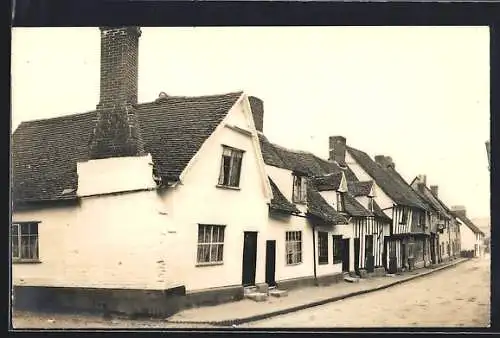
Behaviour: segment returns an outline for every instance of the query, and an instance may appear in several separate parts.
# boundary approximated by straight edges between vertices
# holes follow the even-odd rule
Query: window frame
[[[11,255],[12,263],[40,263],[40,245],[39,241],[40,235],[39,236],[38,225],[42,222],[36,221],[24,221],[20,222],[12,222],[10,228],[10,243]],[[28,253],[29,251],[28,257],[24,257],[23,252],[26,245],[25,242],[23,245],[23,238],[28,237],[28,242],[27,247],[29,248]],[[14,255],[14,243],[17,242],[17,255]],[[23,231],[23,226],[28,227],[28,231]],[[34,248],[32,247],[33,243],[31,243],[33,237],[35,239],[34,244]],[[32,229],[36,229],[36,233],[32,233]],[[15,236],[14,234],[14,228],[17,228]]]
[[[329,260],[329,255],[328,232],[324,231],[319,231],[317,232],[318,236],[318,265],[324,265],[328,264]]]
[[[294,173],[292,174],[293,180],[292,185],[292,202],[298,204],[306,204],[307,202],[307,187],[308,183],[307,180],[307,176],[303,174]]]
[[[291,266],[300,264],[303,262],[302,247],[302,231],[285,231],[285,262],[287,266]],[[291,259],[289,262],[289,255]]]
[[[220,166],[219,177],[217,186],[220,187],[234,189],[240,189],[241,178],[242,168],[243,159],[245,151],[244,150],[225,145],[222,145],[222,152],[220,162]],[[229,168],[226,176],[225,163],[225,158],[229,157]],[[236,176],[234,176],[234,170],[237,170]],[[238,159],[240,161],[235,163]],[[230,154],[226,154],[227,151]]]
[[[198,224],[197,242],[196,249],[196,266],[218,265],[222,265],[224,262],[224,255],[225,233],[226,225],[210,224]],[[202,229],[206,229],[208,227],[210,230],[209,241],[206,242],[204,241],[200,242],[200,232]],[[203,261],[199,259],[204,257],[202,250],[200,256],[200,247],[208,247],[208,251],[209,255],[208,261]],[[215,260],[212,259],[212,247],[217,247],[216,255],[215,256]],[[214,239],[215,229],[218,230],[217,234],[219,235],[216,242]],[[219,261],[218,257],[219,249],[222,249],[221,259]],[[205,240],[205,236],[206,232],[201,237],[202,240]],[[222,241],[220,241],[220,236],[222,233]]]
[[[343,192],[338,191],[336,192],[337,204],[337,211],[341,213],[345,213],[345,193]]]
[[[404,225],[408,223],[409,215],[409,210],[407,208],[403,208],[401,217],[400,224]]]

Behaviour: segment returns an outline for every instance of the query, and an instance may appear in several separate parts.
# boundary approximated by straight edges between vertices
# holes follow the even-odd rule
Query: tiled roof
[[[374,181],[357,181],[359,182],[353,181],[348,181],[348,189],[349,193],[355,197],[362,196],[368,196],[373,186]]]
[[[337,190],[338,190],[339,187],[342,180],[342,175],[341,171],[336,173],[328,174],[329,175],[316,176],[312,179],[315,186],[318,191]]]
[[[427,210],[429,208],[420,199],[414,191],[401,177],[394,169],[385,169],[380,166],[374,161],[364,152],[351,147],[346,147],[351,155],[359,164],[375,181],[380,188],[395,202],[399,204],[411,207],[415,207]]]
[[[451,212],[455,217],[459,219],[475,233],[479,233],[484,235],[484,232],[483,232],[468,218],[462,214],[451,211]]]
[[[451,214],[450,210],[445,207],[441,201],[435,196],[433,194],[430,189],[425,185],[423,191],[420,191],[418,187],[418,183],[417,179],[413,179],[412,186],[415,191],[420,197],[422,199],[429,205],[432,210],[440,213],[444,216],[450,218]]]
[[[321,219],[329,223],[338,224],[346,224],[348,223],[346,218],[336,211],[333,207],[328,204],[317,190],[309,185],[308,184],[307,193],[307,206],[308,214],[312,215]]]
[[[274,182],[270,177],[268,177],[272,190],[273,195],[273,199],[271,200],[270,207],[273,209],[287,212],[292,213],[299,212],[295,205],[288,201],[284,195],[283,195]]]
[[[365,217],[374,216],[374,214],[368,210],[362,205],[352,196],[350,194],[346,194],[344,202],[345,202],[345,207],[346,211],[350,216],[359,217]]]
[[[57,200],[76,197],[77,181],[76,162],[89,160],[89,144],[95,125],[96,111],[87,113],[70,115],[50,119],[22,122],[13,134],[12,151],[13,175],[13,201]],[[153,102],[136,105],[134,109],[137,115],[146,152],[151,154],[160,176],[165,179],[176,180],[183,169],[242,94],[242,92],[228,94],[194,97],[166,97]],[[68,194],[61,195],[65,189],[74,191]]]
[[[344,170],[347,180],[357,181],[358,179],[349,168],[342,169],[335,163],[324,160],[309,152],[288,149],[272,143],[261,133],[259,137],[264,160],[267,165],[269,165],[293,171],[301,172],[311,176],[318,176],[327,175],[333,173],[338,173]]]

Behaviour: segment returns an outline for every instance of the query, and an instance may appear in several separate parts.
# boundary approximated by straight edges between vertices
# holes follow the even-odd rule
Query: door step
[[[288,296],[288,291],[286,290],[281,290],[274,288],[269,290],[269,295],[271,296],[281,298],[279,297],[284,297]]]
[[[244,297],[252,300],[257,302],[261,302],[267,300],[268,296],[267,294],[263,293],[255,292],[251,292],[253,293],[246,293]]]
[[[255,293],[259,292],[258,291],[258,288],[255,286],[246,286],[248,287],[244,287],[244,295]]]

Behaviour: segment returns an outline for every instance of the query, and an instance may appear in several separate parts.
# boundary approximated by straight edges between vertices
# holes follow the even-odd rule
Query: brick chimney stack
[[[434,196],[438,197],[438,186],[436,185],[431,185],[430,188],[431,191]]]
[[[139,38],[141,35],[141,31],[139,27],[120,27],[116,28],[108,27],[100,27],[101,39],[100,90],[100,97],[99,106],[121,105],[126,103],[133,104],[137,104],[138,88],[138,68]]]
[[[337,163],[338,165],[342,167],[346,167],[347,166],[345,161],[346,149],[346,138],[342,136],[330,136],[329,139],[329,161],[333,161]]]
[[[100,87],[100,99],[97,110],[94,132],[91,139],[90,148],[90,159],[97,159],[113,157],[140,156],[144,154],[144,147],[137,118],[134,112],[134,106],[137,102],[138,82],[138,65],[139,39],[141,32],[140,27],[100,27],[101,42]]]
[[[422,192],[423,193],[426,186],[426,175],[420,174],[422,175],[418,175],[417,179],[417,183],[418,191]]]
[[[452,206],[451,209],[456,215],[460,215],[461,216],[466,217],[466,210],[465,206],[461,205],[454,205],[456,206]]]
[[[395,169],[395,164],[392,159],[392,157],[388,156],[380,155],[376,155],[375,158],[375,162],[385,169],[390,168]]]

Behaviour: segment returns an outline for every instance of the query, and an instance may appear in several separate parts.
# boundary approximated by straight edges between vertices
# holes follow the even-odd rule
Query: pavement
[[[205,324],[217,326],[233,326],[274,317],[360,295],[380,290],[443,270],[469,260],[465,258],[459,258],[449,262],[435,265],[431,268],[423,268],[395,275],[362,279],[358,283],[340,282],[328,286],[312,287],[306,287],[288,291],[288,296],[279,298],[269,297],[265,302],[257,302],[247,299],[239,301],[212,306],[202,307],[184,310],[168,318],[164,322],[175,324]]]
[[[411,280],[405,283],[381,290],[313,307],[307,309],[244,324],[236,326],[238,329],[267,328],[407,328],[428,328],[443,332],[439,328],[486,328],[490,326],[491,307],[490,292],[490,259],[472,259],[464,263],[428,276]]]

